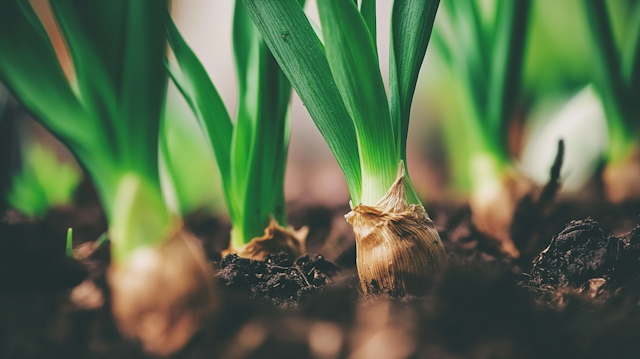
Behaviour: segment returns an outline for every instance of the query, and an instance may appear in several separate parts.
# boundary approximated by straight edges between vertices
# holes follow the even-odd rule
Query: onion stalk
[[[112,310],[122,333],[140,339],[145,349],[156,354],[169,354],[179,350],[201,325],[217,304],[212,279],[203,251],[196,238],[182,227],[181,220],[168,211],[162,195],[158,167],[158,133],[166,89],[167,77],[163,62],[166,46],[167,2],[159,0],[115,0],[95,2],[80,0],[50,0],[51,8],[68,46],[75,70],[71,80],[65,76],[50,40],[39,18],[27,0],[0,0],[0,77],[19,102],[68,147],[93,180],[107,217],[111,242],[112,258],[108,276],[112,294]]]
[[[346,217],[353,227],[356,239],[358,270],[363,291],[369,294],[374,289],[387,289],[399,294],[408,293],[423,294],[428,284],[446,265],[446,255],[439,236],[416,194],[406,169],[406,144],[410,108],[420,67],[425,55],[439,1],[395,1],[393,7],[390,52],[390,96],[388,101],[380,72],[376,44],[376,24],[375,1],[363,0],[358,7],[354,1],[332,0],[317,0],[324,46],[306,17],[301,6],[294,0],[245,0],[250,15],[285,74],[302,100],[339,164],[347,181],[351,197],[352,210]]]
[[[606,154],[607,163],[603,175],[605,193],[610,201],[616,203],[640,198],[640,185],[637,179],[640,174],[640,148],[638,119],[640,112],[637,96],[640,92],[640,3],[629,3],[627,9],[623,3],[608,6],[603,0],[584,1],[585,9],[593,42],[593,57],[596,67],[594,83],[603,103],[607,120],[608,132],[608,148]],[[614,6],[622,7],[623,16],[626,20],[624,35],[617,43],[610,14]]]
[[[456,106],[463,112],[445,124],[455,174],[459,177],[458,183],[470,187],[470,203],[473,221],[478,230],[499,240],[503,251],[515,257],[519,255],[510,235],[510,227],[517,203],[534,188],[532,182],[516,168],[509,150],[508,133],[518,98],[522,74],[523,61],[531,4],[531,0],[499,0],[493,10],[495,18],[494,24],[484,24],[478,1],[474,0],[444,1],[446,27],[439,28],[434,42],[444,66],[452,75],[459,91]]]
[[[232,224],[230,248],[222,254],[233,253],[253,259],[262,259],[268,253],[286,252],[295,258],[305,253],[306,228],[296,231],[287,227],[286,208],[284,194],[284,179],[290,132],[288,109],[291,86],[248,16],[242,1],[236,1],[233,28],[233,42],[239,89],[238,111],[233,123],[214,85],[200,62],[181,36],[175,24],[169,23],[167,33],[176,61],[167,61],[167,66],[173,80],[190,106],[214,153],[221,176],[227,206]]]

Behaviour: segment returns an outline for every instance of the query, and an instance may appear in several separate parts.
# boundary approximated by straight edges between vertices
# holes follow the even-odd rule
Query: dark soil
[[[633,234],[638,233],[638,228],[628,235],[623,237],[605,236],[596,221],[591,219],[571,221],[567,226],[558,236],[553,238],[548,248],[534,261],[530,276],[530,285],[535,286],[568,286],[579,288],[587,284],[592,278],[605,278],[612,284],[621,285],[635,284],[638,274],[640,254],[640,238]]]
[[[224,285],[235,291],[242,293],[252,299],[263,299],[282,309],[295,308],[306,301],[309,296],[316,294],[330,282],[330,278],[338,272],[338,268],[333,263],[326,261],[320,254],[311,259],[308,254],[292,260],[287,253],[282,252],[278,254],[268,254],[264,261],[253,260],[242,258],[235,254],[228,255],[222,259],[221,266],[218,276]]]
[[[310,255],[293,260],[279,254],[262,263],[230,256],[220,262],[220,251],[228,246],[229,224],[223,219],[196,216],[186,221],[189,228],[201,238],[208,255],[220,268],[222,307],[216,317],[175,358],[592,358],[636,358],[640,350],[640,293],[637,284],[640,273],[640,229],[635,228],[640,205],[611,206],[600,201],[560,203],[548,209],[537,229],[540,250],[550,247],[534,261],[504,258],[496,242],[478,233],[472,225],[468,207],[433,203],[427,208],[443,239],[449,258],[449,267],[424,297],[391,298],[385,295],[363,298],[355,266],[355,249],[352,234],[342,218],[349,208],[291,208],[291,223],[297,228],[304,224],[310,225],[308,244]],[[72,208],[54,211],[49,217],[37,222],[25,222],[11,212],[7,217],[15,224],[0,224],[0,358],[147,358],[138,345],[119,336],[110,313],[105,271],[109,263],[109,249],[107,244],[81,262],[66,258],[64,250],[66,228],[74,227],[74,247],[96,239],[106,228],[103,217],[94,201],[85,201]],[[103,301],[77,301],[77,289],[89,282]],[[595,218],[568,223],[589,216]]]

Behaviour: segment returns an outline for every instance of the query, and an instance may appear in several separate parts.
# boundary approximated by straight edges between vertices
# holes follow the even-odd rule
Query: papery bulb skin
[[[636,147],[631,152],[625,159],[614,163],[607,164],[604,170],[602,180],[603,178],[604,191],[608,201],[615,204],[622,203],[628,201],[632,201],[640,199],[640,148]]]
[[[227,250],[222,252],[223,257],[229,254],[233,253],[237,254],[241,257],[256,260],[264,260],[265,256],[270,253],[286,252],[292,258],[297,258],[306,253],[306,238],[308,234],[308,227],[303,227],[296,231],[291,227],[285,228],[279,225],[277,221],[272,218],[262,237],[253,238],[250,242],[239,248],[234,247],[232,243]]]
[[[218,306],[218,299],[212,270],[197,239],[183,228],[173,234],[167,241],[157,247],[144,247],[137,249],[121,262],[112,264],[107,277],[111,287],[113,314],[122,333],[139,341],[148,353],[164,356],[170,355],[181,349],[191,338],[211,317]]]
[[[356,263],[360,280],[364,294],[376,294],[372,291],[389,290],[396,295],[424,295],[435,278],[446,267],[447,257],[439,235],[422,205],[408,205],[406,200],[404,178],[404,165],[401,169],[395,182],[382,199],[373,206],[359,205],[352,209],[345,217],[352,226],[355,235],[357,256]]]

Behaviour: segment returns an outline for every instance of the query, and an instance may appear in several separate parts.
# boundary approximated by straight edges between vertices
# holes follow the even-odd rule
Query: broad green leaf
[[[448,12],[451,16],[452,24],[455,34],[455,42],[450,43],[452,50],[454,65],[460,75],[466,83],[466,86],[473,96],[471,98],[474,106],[479,114],[484,114],[486,106],[486,88],[488,80],[489,56],[487,49],[491,46],[485,46],[480,17],[477,6],[475,6],[475,0],[452,1],[445,1]],[[484,120],[484,116],[480,116],[480,120]]]
[[[100,138],[102,132],[100,127],[93,123],[73,92],[60,66],[53,48],[44,28],[27,0],[0,0],[0,67],[0,78],[17,99],[37,118],[77,154],[85,154],[100,147],[103,143]]]
[[[127,2],[125,39],[118,93],[119,118],[116,122],[116,131],[122,160],[130,165],[136,172],[145,174],[147,180],[160,187],[158,167],[158,142],[161,117],[167,86],[167,78],[164,62],[166,47],[165,25],[167,21],[167,0],[139,0]]]
[[[523,62],[531,4],[531,0],[501,0],[498,4],[498,22],[496,26],[493,54],[491,63],[487,102],[486,125],[491,135],[490,142],[496,146],[495,153],[504,159],[509,158],[507,140],[510,120],[520,88],[522,75]]]
[[[253,200],[260,204],[256,207],[261,207],[260,195],[256,188],[249,188],[249,174],[252,164],[253,145],[260,135],[256,130],[259,108],[259,81],[260,73],[259,36],[246,12],[242,3],[237,1],[235,5],[233,27],[233,47],[236,65],[236,72],[238,79],[238,105],[232,140],[231,155],[231,185],[233,190],[235,206],[239,212],[239,218],[244,219],[244,204],[248,190],[253,191],[256,196]],[[262,231],[268,224],[268,219],[263,227]]]
[[[51,7],[64,34],[73,59],[75,73],[79,91],[86,109],[90,112],[95,119],[103,122],[104,133],[112,147],[118,146],[116,140],[117,134],[112,132],[118,128],[117,123],[119,119],[118,92],[121,80],[122,60],[124,50],[127,9],[127,0],[102,1],[90,0],[51,0]]]
[[[170,45],[176,58],[178,66],[168,66],[171,77],[187,101],[213,149],[220,171],[227,198],[231,194],[229,186],[231,175],[230,160],[233,125],[223,102],[221,98],[202,65],[181,36],[173,22],[170,19],[167,23],[167,33]]]
[[[640,1],[634,5],[632,14],[629,22],[627,34],[623,55],[623,62],[622,66],[627,84],[628,92],[632,94],[636,94],[640,93]],[[640,106],[636,105],[636,111],[635,116],[640,115]]]
[[[389,74],[390,92],[390,105],[392,121],[396,142],[396,152],[397,158],[404,160],[407,169],[406,148],[411,106],[420,69],[425,56],[440,0],[396,0],[393,6],[391,23],[390,52],[390,70]],[[414,204],[418,199],[413,190],[408,190],[409,202]],[[410,172],[406,169],[407,177]],[[411,183],[410,179],[407,183]]]
[[[615,162],[625,158],[635,142],[633,118],[629,109],[629,103],[626,99],[627,94],[624,80],[622,76],[621,61],[617,50],[609,16],[605,2],[601,0],[592,0],[584,3],[594,44],[593,49],[593,57],[597,67],[595,83],[603,102],[607,119],[609,138],[608,160]]]
[[[291,86],[248,16],[244,4],[237,0],[234,17],[234,46],[239,84],[239,96],[233,158],[236,189],[235,194],[241,202],[242,218],[242,236],[245,242],[262,235],[271,217],[276,218],[281,225],[286,226],[286,216],[283,184],[288,143],[286,114],[291,91]],[[235,243],[240,246],[244,243]]]
[[[360,12],[369,32],[370,33],[374,48],[377,55],[377,32],[376,25],[377,27],[376,14],[376,0],[362,0],[360,7]]]
[[[355,128],[334,81],[323,47],[306,17],[303,10],[296,0],[244,0],[251,17],[280,66],[307,108],[316,125],[335,156],[346,178],[353,202],[360,203],[361,179],[360,163]]]
[[[358,139],[363,182],[362,189],[362,200],[364,204],[372,205],[382,198],[394,181],[397,173],[398,160],[395,155],[395,147],[388,103],[374,47],[366,25],[356,7],[351,2],[339,0],[318,0],[318,5],[327,56],[332,73],[343,100],[354,122]]]

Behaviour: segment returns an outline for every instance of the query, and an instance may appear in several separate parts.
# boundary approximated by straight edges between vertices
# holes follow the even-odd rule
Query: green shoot
[[[523,62],[531,0],[502,0],[497,2],[495,9],[495,26],[485,27],[477,0],[451,1],[444,1],[449,26],[451,30],[449,36],[445,36],[446,32],[438,33],[436,44],[441,60],[453,77],[453,81],[457,83],[461,93],[458,104],[466,113],[451,117],[457,124],[447,124],[446,128],[453,129],[458,128],[456,134],[463,133],[463,139],[459,135],[451,136],[450,144],[453,159],[463,165],[453,164],[464,178],[458,183],[470,183],[474,190],[499,180],[505,171],[509,170],[514,166],[509,151],[507,133],[521,84]],[[468,148],[463,154],[458,148],[462,143]]]
[[[139,339],[147,352],[167,356],[182,348],[216,307],[216,296],[206,258],[196,238],[184,229],[165,204],[160,182],[158,138],[168,78],[164,64],[166,48],[167,0],[112,0],[108,1],[50,0],[51,6],[70,51],[75,71],[73,84],[64,74],[44,27],[27,0],[0,0],[0,77],[18,100],[45,126],[67,146],[92,178],[107,216],[112,255],[108,278],[111,289],[111,310],[120,330],[126,335]]]
[[[406,169],[406,144],[410,109],[419,71],[426,52],[439,1],[396,0],[393,5],[391,27],[390,91],[388,97],[384,87],[377,54],[375,1],[363,1],[358,9],[356,2],[340,0],[318,0],[317,4],[320,17],[324,48],[300,6],[295,0],[244,0],[250,15],[281,67],[302,100],[345,175],[352,199],[352,211],[345,216],[353,228],[356,240],[358,270],[363,290],[368,292],[372,283],[399,293],[424,293],[427,283],[445,267],[446,255],[438,234],[416,195]]]
[[[74,255],[73,250],[72,240],[73,236],[73,229],[71,228],[69,228],[67,232],[66,245],[66,256],[69,258],[73,258]]]
[[[487,21],[483,18],[492,14],[483,12],[477,0],[444,1],[448,28],[440,28],[437,37],[437,49],[446,72],[450,75],[457,97],[451,110],[455,115],[450,114],[444,127],[447,132],[446,136],[457,184],[470,187],[469,203],[472,211],[472,220],[478,230],[499,240],[503,251],[514,257],[518,257],[519,253],[511,238],[510,229],[516,205],[529,190],[530,183],[515,166],[509,150],[508,132],[517,102],[522,80],[523,62],[531,4],[531,0],[498,0],[492,11],[494,21]]]
[[[425,53],[439,1],[396,1],[393,8],[392,29],[391,88],[389,101],[385,92],[379,67],[375,39],[375,1],[363,1],[359,9],[351,1],[317,1],[325,47],[323,47],[299,4],[294,1],[265,1],[245,0],[251,17],[302,100],[340,165],[347,180],[353,204],[373,205],[383,197],[395,180],[399,162],[405,159],[406,136],[408,129],[409,110],[419,69]],[[407,196],[409,203],[418,204],[419,200],[407,176]]]
[[[231,248],[239,249],[264,233],[273,218],[282,228],[287,226],[284,193],[284,176],[289,137],[288,103],[290,98],[291,86],[249,18],[243,4],[238,0],[235,7],[233,27],[233,42],[238,81],[239,96],[237,113],[233,122],[214,85],[196,56],[186,43],[173,23],[167,27],[168,39],[176,59],[176,63],[168,62],[170,75],[191,108],[213,150],[221,175],[224,192],[232,223]]]
[[[0,77],[14,95],[34,116],[69,148],[94,181],[112,230],[114,257],[120,263],[139,245],[156,246],[164,241],[172,225],[171,217],[163,202],[158,173],[158,131],[166,85],[166,74],[163,64],[165,45],[164,29],[166,16],[166,1],[146,0],[131,2],[122,0],[94,3],[77,0],[51,0],[51,7],[69,48],[75,71],[75,83],[70,83],[63,72],[48,35],[29,2],[24,0],[0,0],[0,51],[4,54],[0,60]],[[150,232],[143,226],[154,225]]]
[[[610,17],[610,10],[604,1],[596,0],[584,2],[586,13],[589,20],[591,35],[593,39],[593,55],[596,65],[595,85],[602,99],[608,123],[609,143],[607,154],[607,158],[610,163],[620,163],[628,158],[633,150],[637,150],[638,144],[638,130],[637,119],[640,114],[640,108],[636,97],[640,90],[640,34],[640,4],[634,3],[629,11],[629,20],[626,25],[625,35],[620,51],[614,33],[614,25]]]

